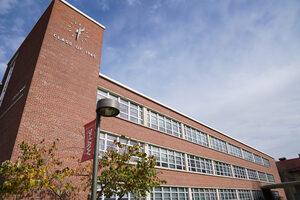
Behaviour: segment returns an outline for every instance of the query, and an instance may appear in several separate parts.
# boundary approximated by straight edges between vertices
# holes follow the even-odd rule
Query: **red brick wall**
[[[1,132],[0,149],[1,147],[1,160],[10,159],[15,160],[19,154],[16,145],[24,141],[31,143],[36,143],[45,138],[48,145],[57,138],[61,139],[58,147],[59,149],[59,157],[65,158],[71,155],[80,158],[83,152],[84,138],[84,125],[95,118],[97,87],[98,76],[100,64],[102,41],[104,28],[68,6],[64,3],[58,0],[54,0],[29,35],[20,48],[14,72],[12,75],[9,87],[12,86],[16,89],[9,88],[5,98],[9,99],[15,94],[15,90],[19,90],[25,83],[26,87],[26,99],[24,96],[0,122]],[[72,35],[79,26],[80,22],[80,27],[84,27],[88,34],[81,34],[80,39],[87,35],[86,41],[77,41]],[[96,55],[92,57],[88,52]],[[71,46],[69,42],[73,42]]]
[[[51,141],[56,138],[60,138],[66,152],[75,153],[80,156],[83,145],[83,125],[95,118],[95,113],[97,82],[100,60],[103,32],[103,28],[72,9],[60,1],[55,0],[51,15],[44,38],[33,76],[28,96],[20,126],[17,142],[25,140],[39,142],[43,137]],[[68,24],[75,21],[85,27],[88,32],[89,37],[86,42],[76,41],[70,34]],[[95,58],[86,54],[85,49],[96,53]],[[72,46],[58,39],[58,36],[72,42]],[[78,44],[84,50],[79,50],[74,47]]]
[[[0,139],[0,152],[1,150],[0,158],[0,162],[11,158],[12,152],[15,145],[15,141],[18,133],[20,123],[28,93],[37,61],[41,46],[44,36],[52,8],[52,3],[41,17],[35,26],[18,49],[17,53],[15,66],[10,79],[2,105],[0,108]],[[9,70],[8,68],[2,81],[4,85]]]

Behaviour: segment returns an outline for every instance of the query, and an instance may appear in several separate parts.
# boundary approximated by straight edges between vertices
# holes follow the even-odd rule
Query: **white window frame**
[[[218,189],[219,193],[219,200],[237,200],[237,198],[235,189]]]
[[[237,157],[242,158],[242,155],[241,148],[229,143],[227,143],[228,145],[228,152],[229,154]]]
[[[251,152],[244,149],[242,149],[243,157],[243,159],[253,162],[254,162],[253,153],[251,153]]]
[[[164,148],[159,147],[152,145],[148,145],[148,155],[152,155],[155,156],[158,168],[159,167],[180,170],[186,170],[184,153],[179,152],[171,150]]]
[[[189,171],[194,172],[208,174],[213,174],[213,167],[212,160],[203,158],[197,156],[191,155],[188,154],[188,163]],[[192,165],[192,160],[194,164],[194,166],[192,166]]]
[[[191,142],[207,147],[209,146],[208,143],[208,139],[207,134],[200,131],[189,126],[185,125],[184,124],[185,139]]]
[[[152,128],[176,137],[182,138],[181,123],[177,121],[165,116],[158,113],[149,109],[147,110],[148,120],[148,127]],[[170,122],[171,128],[167,128],[167,123]],[[163,126],[160,125],[162,124]]]
[[[231,169],[231,165],[226,163],[217,161],[213,161],[214,165],[215,173],[213,174],[221,176],[233,177],[232,171]]]
[[[252,200],[252,195],[250,190],[241,189],[237,190],[239,199],[240,200]]]
[[[12,74],[13,72],[14,66],[15,68],[16,56],[11,63],[9,65],[9,69],[4,85],[2,89],[2,91],[0,97],[0,106],[1,108],[4,98],[4,97],[6,93],[7,88]]]
[[[213,136],[208,137],[210,138],[210,147],[215,150],[225,153],[228,153],[227,145],[226,144],[227,142],[217,138]]]
[[[188,194],[188,188],[182,187],[172,187],[162,186],[164,187],[159,186],[161,187],[156,187],[152,189],[151,196],[151,200],[187,200],[189,199]],[[158,198],[155,197],[158,196]]]
[[[243,167],[233,165],[234,177],[237,178],[247,179],[246,169]]]
[[[218,200],[218,196],[217,191],[216,189],[208,188],[192,188],[192,200],[200,199],[203,200]]]

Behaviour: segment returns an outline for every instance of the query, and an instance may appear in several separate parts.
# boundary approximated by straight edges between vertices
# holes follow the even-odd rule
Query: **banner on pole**
[[[81,161],[82,162],[92,159],[93,159],[94,150],[95,134],[95,132],[96,124],[95,119],[84,126],[85,130],[85,143],[83,155]]]

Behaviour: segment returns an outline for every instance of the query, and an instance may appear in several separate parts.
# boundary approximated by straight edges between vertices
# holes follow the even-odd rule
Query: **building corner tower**
[[[95,21],[73,7],[63,0],[53,0],[19,48],[9,63],[2,81],[0,101],[0,131],[1,135],[0,146],[1,153],[0,158],[0,162],[9,159],[15,159],[17,156],[16,147],[21,141],[38,142],[45,138],[49,143],[58,137],[61,141],[60,143],[63,148],[60,152],[65,155],[72,154],[80,154],[83,147],[84,139],[83,132],[83,125],[92,120],[95,116],[95,111],[97,91],[97,83],[99,71],[104,26]]]

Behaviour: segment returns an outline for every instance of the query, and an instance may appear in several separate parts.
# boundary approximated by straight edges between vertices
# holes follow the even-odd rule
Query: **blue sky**
[[[203,123],[268,154],[276,159],[280,157],[295,158],[300,152],[299,146],[300,136],[300,12],[300,1],[221,0],[223,1],[207,0],[69,0],[70,3],[106,27],[103,44],[101,67],[100,72],[175,109],[192,117]],[[50,2],[49,0],[0,0],[0,77],[2,77],[7,63]]]

